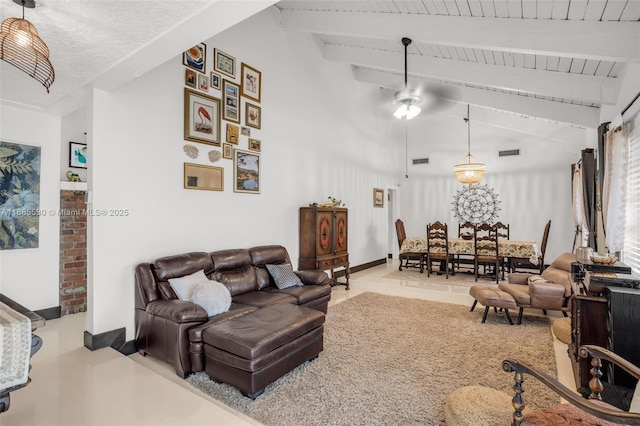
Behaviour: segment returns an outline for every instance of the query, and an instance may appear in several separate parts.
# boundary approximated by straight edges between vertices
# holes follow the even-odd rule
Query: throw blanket
[[[0,390],[4,390],[19,385],[28,382],[29,363],[31,351],[31,320],[0,302]]]

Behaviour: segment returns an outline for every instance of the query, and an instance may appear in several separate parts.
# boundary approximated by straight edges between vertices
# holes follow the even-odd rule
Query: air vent
[[[422,158],[420,159],[413,159],[413,165],[422,164],[428,164],[429,162],[429,158]]]
[[[518,149],[514,149],[516,150],[511,150],[499,151],[499,157],[510,156],[516,156],[520,155],[520,150]]]

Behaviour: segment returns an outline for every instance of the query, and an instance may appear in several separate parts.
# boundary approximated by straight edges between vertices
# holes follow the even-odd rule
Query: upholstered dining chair
[[[513,387],[515,394],[511,401],[514,409],[512,425],[517,426],[533,425],[540,426],[563,425],[602,426],[618,424],[633,425],[640,425],[640,384],[636,386],[628,411],[624,411],[604,402],[601,395],[604,387],[600,379],[602,374],[602,359],[616,365],[624,370],[636,379],[640,379],[640,369],[618,355],[601,347],[590,345],[585,345],[579,348],[579,356],[586,359],[591,358],[591,371],[592,378],[589,382],[591,393],[587,399],[560,383],[556,378],[528,364],[516,360],[508,359],[503,361],[502,365],[504,372],[514,372],[515,383]],[[524,389],[525,374],[535,377],[543,384],[568,402],[567,404],[558,404],[523,414],[525,403],[523,395]]]
[[[395,223],[398,243],[400,252],[399,255],[400,264],[399,265],[399,271],[402,271],[404,260],[404,268],[419,268],[421,273],[424,271],[424,264],[425,254],[418,252],[402,252],[402,245],[406,238],[406,235],[403,221],[401,219],[397,219]]]
[[[456,262],[456,266],[459,273],[464,264],[465,271],[470,272],[475,272],[473,268],[474,262],[474,255],[455,254]],[[458,238],[473,240],[475,231],[475,224],[467,221],[466,222],[458,224]]]
[[[476,226],[474,236],[474,245],[475,255],[474,259],[475,281],[477,281],[479,276],[479,266],[483,265],[483,270],[486,274],[486,265],[493,265],[497,285],[499,283],[501,258],[499,257],[498,246],[498,240],[494,225],[484,223]]]
[[[517,272],[518,269],[538,270],[538,273],[542,273],[545,267],[544,265],[544,261],[547,245],[551,223],[550,219],[546,224],[544,228],[543,235],[541,243],[540,251],[540,255],[538,257],[538,264],[532,263],[529,259],[525,258],[509,258],[509,272]]]
[[[494,225],[495,231],[498,241],[503,240],[509,240],[510,236],[509,224],[504,224],[501,222],[496,222]],[[501,279],[505,280],[505,269],[510,268],[509,259],[502,257],[501,260]]]
[[[430,276],[433,261],[439,261],[441,270],[444,268],[447,280],[449,275],[449,263],[451,266],[452,274],[455,274],[454,268],[454,256],[449,253],[448,242],[448,229],[447,224],[436,221],[436,222],[427,224],[427,250],[426,265],[428,276]]]

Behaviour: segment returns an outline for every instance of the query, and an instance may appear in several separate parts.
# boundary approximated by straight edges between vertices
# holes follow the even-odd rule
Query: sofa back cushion
[[[248,249],[232,249],[228,250],[223,250],[210,253],[211,258],[214,270],[211,279],[223,283],[229,290],[232,297],[236,295],[252,291],[259,290],[255,272],[251,262],[251,257]]]
[[[209,276],[213,270],[213,264],[210,256],[204,252],[193,252],[159,258],[154,263],[154,271],[157,279],[159,291],[164,299],[173,299],[177,298],[175,293],[171,288],[168,281],[170,279],[183,277],[194,273],[200,270],[204,270],[205,275]]]
[[[283,246],[275,245],[270,245],[268,246],[260,246],[249,249],[252,263],[255,270],[258,288],[262,289],[270,285],[275,286],[272,276],[269,273],[266,268],[267,264],[273,265],[286,264],[291,264],[287,251]]]

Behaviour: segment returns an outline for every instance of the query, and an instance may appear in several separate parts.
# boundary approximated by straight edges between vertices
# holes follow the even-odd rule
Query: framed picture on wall
[[[235,79],[235,58],[232,56],[214,47],[214,70],[221,73],[231,77]]]
[[[223,143],[222,150],[222,157],[226,159],[232,159],[233,157],[233,147],[231,144],[227,143]]]
[[[224,169],[220,167],[200,165],[201,164],[184,163],[184,189],[192,189],[222,191],[224,190]]]
[[[260,154],[243,150],[235,149],[234,152],[234,192],[249,193],[260,194]]]
[[[206,73],[206,46],[204,43],[200,43],[195,46],[189,49],[183,53],[183,64],[188,67],[193,69],[201,73]]]
[[[261,109],[259,106],[251,104],[247,102],[245,105],[245,122],[247,126],[252,127],[259,129],[261,128]]]
[[[221,84],[221,77],[218,73],[211,72],[210,75],[210,87],[214,89],[220,90]]]
[[[253,151],[260,152],[261,150],[261,141],[257,139],[251,138],[249,138],[248,141],[248,148]]]
[[[204,75],[199,74],[198,77],[198,83],[199,89],[205,92],[209,91],[208,90],[208,77]]]
[[[226,142],[238,145],[239,130],[239,126],[227,123],[226,128]]]
[[[223,119],[240,124],[240,88],[237,84],[225,79],[223,81],[223,88],[222,92],[223,98]]]
[[[191,141],[218,146],[220,146],[220,100],[211,96],[186,88],[185,87],[184,100],[184,139]]]
[[[197,78],[196,73],[193,69],[185,68],[185,85],[192,88],[196,89]]]
[[[376,207],[380,207],[380,208],[384,207],[384,190],[380,188],[374,188],[373,191],[373,206]]]
[[[242,62],[241,67],[241,80],[242,90],[241,92],[242,96],[246,97],[260,103],[261,97],[261,72],[254,68]]]
[[[78,168],[82,168],[86,169],[88,160],[87,159],[87,144],[74,142],[69,142],[69,167]]]

